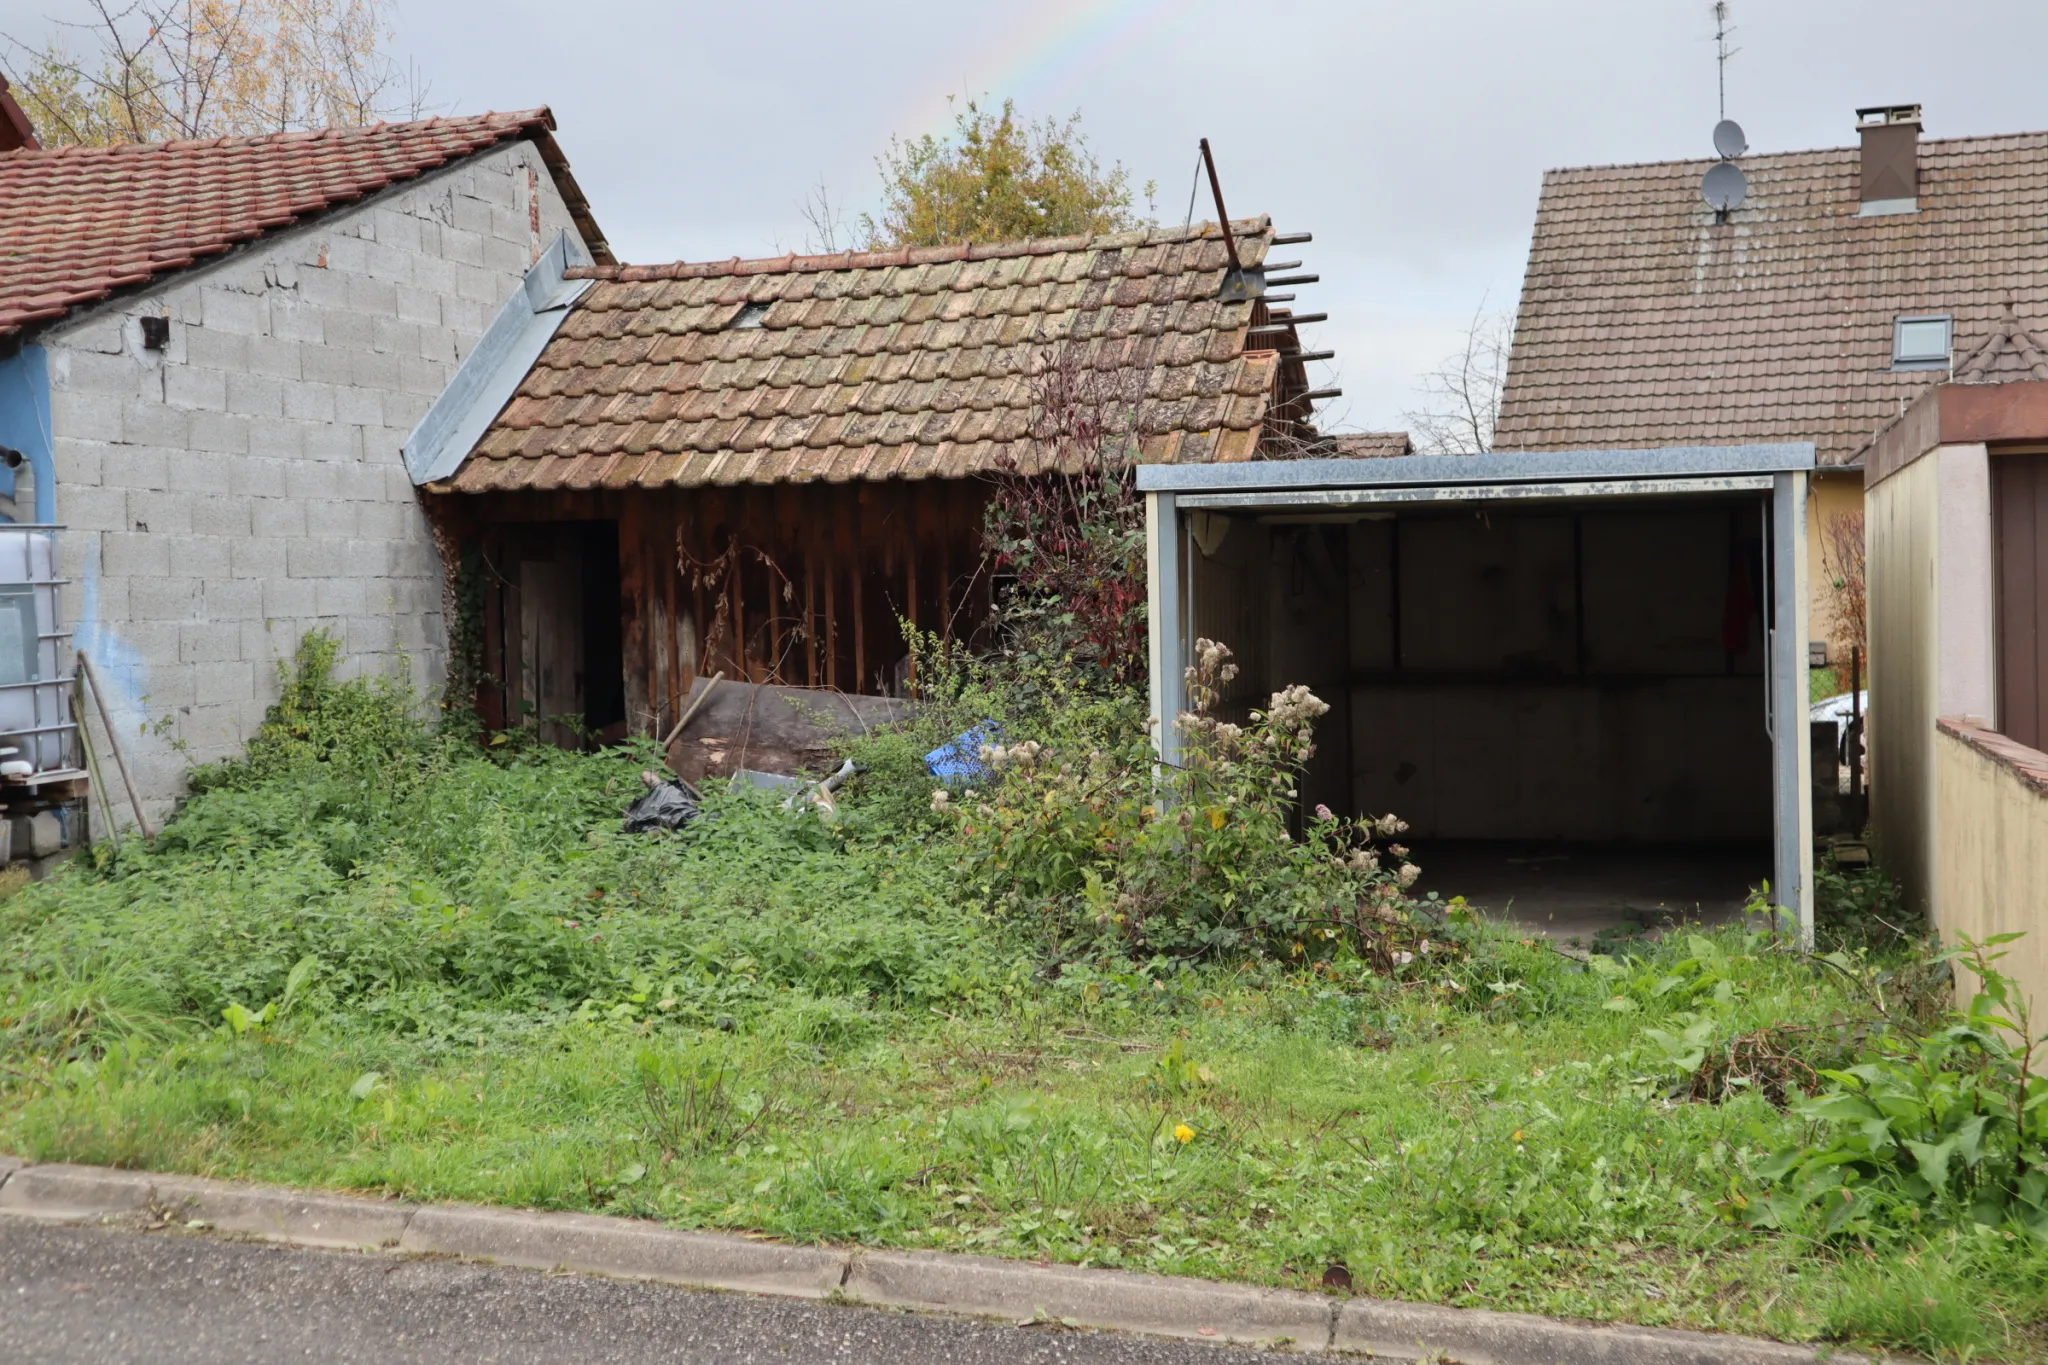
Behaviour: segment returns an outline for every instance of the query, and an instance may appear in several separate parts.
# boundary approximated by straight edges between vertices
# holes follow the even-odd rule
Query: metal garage
[[[1814,447],[1779,445],[1143,466],[1137,479],[1149,507],[1153,714],[1171,718],[1184,710],[1184,667],[1196,638],[1229,644],[1243,670],[1222,706],[1246,713],[1280,687],[1303,682],[1330,704],[1300,800],[1342,811],[1398,814],[1409,823],[1426,885],[1459,894],[1462,883],[1541,883],[1545,867],[1570,868],[1613,902],[1726,907],[1767,876],[1776,902],[1810,934],[1812,826],[1808,737],[1806,504]],[[1179,740],[1171,723],[1160,727],[1162,758],[1175,762]]]

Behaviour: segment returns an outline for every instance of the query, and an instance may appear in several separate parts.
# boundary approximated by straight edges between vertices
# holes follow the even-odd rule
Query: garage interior
[[[1409,459],[1368,462],[1385,487],[1317,488],[1311,470],[1301,486],[1179,496],[1180,658],[1199,637],[1229,644],[1242,669],[1221,705],[1237,721],[1283,686],[1302,682],[1329,704],[1300,794],[1302,808],[1401,817],[1423,891],[1454,896],[1565,940],[1679,921],[1736,919],[1754,887],[1785,884],[1777,802],[1780,751],[1771,734],[1775,589],[1772,477],[1584,482],[1553,487],[1402,484],[1445,462]],[[1803,743],[1803,692],[1790,740]]]

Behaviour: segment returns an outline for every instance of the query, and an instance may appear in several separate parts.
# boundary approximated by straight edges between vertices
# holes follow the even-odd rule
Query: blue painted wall
[[[35,521],[49,525],[56,522],[56,485],[47,352],[40,346],[25,346],[15,355],[0,362],[0,445],[20,451],[34,473]],[[13,496],[16,484],[15,472],[0,465],[0,495]]]

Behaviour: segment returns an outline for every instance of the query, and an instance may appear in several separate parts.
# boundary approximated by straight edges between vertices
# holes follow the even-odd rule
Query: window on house
[[[1898,370],[1946,368],[1950,364],[1953,338],[1953,318],[1949,315],[1898,316],[1894,329],[1893,368]]]

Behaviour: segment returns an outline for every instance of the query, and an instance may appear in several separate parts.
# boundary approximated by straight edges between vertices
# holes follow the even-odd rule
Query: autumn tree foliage
[[[1034,122],[1019,117],[1013,100],[1006,99],[997,111],[972,98],[956,109],[951,132],[908,140],[893,137],[888,151],[876,159],[883,183],[879,213],[861,213],[854,232],[848,232],[821,186],[804,209],[814,249],[837,251],[848,237],[872,250],[905,245],[937,245],[1111,232],[1139,224],[1128,171],[1118,163],[1105,169],[1089,145],[1077,112],[1063,121],[1048,117]],[[1148,201],[1155,187],[1143,186]]]
[[[55,38],[39,46],[0,34],[0,47],[14,73],[14,92],[45,146],[106,145],[368,125],[385,117],[419,115],[426,94],[415,73],[389,55],[393,0],[132,0],[89,0],[91,19],[60,24]]]

